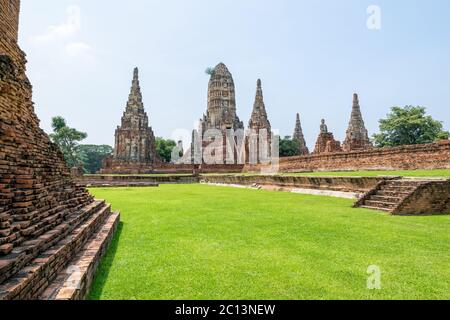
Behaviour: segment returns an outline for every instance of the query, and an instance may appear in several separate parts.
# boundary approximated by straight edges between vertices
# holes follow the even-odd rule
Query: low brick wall
[[[438,143],[422,145],[375,149],[367,151],[313,155],[280,159],[280,172],[286,172],[317,171],[345,171],[368,170],[407,170],[430,169],[450,169],[450,141],[443,141]],[[252,171],[258,168],[246,167],[246,171]]]
[[[160,184],[190,184],[199,182],[199,177],[192,175],[151,176],[127,175],[122,176],[100,175],[88,175],[77,178],[77,182],[84,185],[89,186],[119,186],[117,187],[126,186],[156,186]]]
[[[255,184],[267,186],[272,186],[303,189],[328,190],[332,191],[349,192],[361,194],[368,192],[377,186],[381,182],[390,178],[378,177],[303,177],[281,176],[233,176],[202,176],[201,181],[205,183],[239,185],[250,186]]]

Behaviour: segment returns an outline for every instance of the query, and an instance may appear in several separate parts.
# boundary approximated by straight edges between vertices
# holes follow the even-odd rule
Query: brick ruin
[[[87,291],[98,261],[109,243],[119,220],[119,214],[111,214],[110,207],[102,201],[97,201],[82,187],[75,183],[61,153],[39,126],[39,121],[35,113],[32,98],[32,87],[25,73],[26,58],[24,53],[17,44],[20,6],[20,0],[0,0],[0,299],[32,299],[40,297],[52,283],[57,293],[60,287],[54,282],[71,260],[78,256],[79,261],[85,261],[84,279],[78,289],[74,289],[67,298],[82,297]],[[90,245],[92,255],[88,259],[84,254],[86,245]],[[60,279],[64,284],[64,275]]]
[[[399,178],[381,181],[377,186],[363,196],[355,203],[354,207],[359,207],[377,210],[385,211],[395,215],[421,215],[444,214],[450,213],[450,179],[446,180],[429,180]]]
[[[203,133],[210,129],[218,129],[224,131],[228,129],[238,130],[239,129],[244,129],[244,125],[237,116],[237,112],[234,81],[232,75],[225,64],[219,63],[214,69],[208,85],[207,110],[201,121],[201,128]]]
[[[264,101],[262,86],[262,82],[259,78],[257,81],[257,86],[254,104],[252,113],[249,122],[248,129],[250,133],[246,144],[247,156],[247,162],[257,163],[259,157],[267,158],[270,153],[270,147],[272,136],[272,129],[267,113]],[[264,139],[268,144],[266,150],[261,149],[261,139]],[[250,154],[254,155],[256,159],[250,159]],[[249,150],[251,144],[254,146],[254,150]],[[253,144],[249,143],[249,139],[254,139]]]
[[[324,118],[321,122],[320,131],[315,147],[314,154],[332,153],[341,152],[342,150],[340,142],[335,140],[333,133],[332,133],[328,131],[328,127],[326,124]]]
[[[101,173],[151,173],[155,164],[159,163],[159,158],[156,151],[156,146],[155,137],[152,129],[149,125],[148,115],[145,111],[143,101],[139,80],[138,68],[134,69],[132,84],[125,111],[121,120],[121,125],[116,129],[114,154],[105,160]]]
[[[280,172],[334,171],[382,170],[405,170],[436,169],[450,169],[450,141],[446,140],[439,142],[430,144],[395,147],[391,148],[375,148],[368,150],[346,152],[315,154],[280,159]]]
[[[306,143],[305,137],[304,136],[300,118],[300,114],[297,113],[295,131],[294,129],[293,139],[299,143],[299,150],[298,155],[307,155],[310,153]]]
[[[343,151],[348,152],[358,150],[367,150],[372,148],[373,146],[369,138],[368,131],[365,127],[365,124],[362,116],[361,109],[359,103],[359,98],[357,94],[354,94],[353,98],[353,102],[351,118],[349,124],[348,130],[346,132],[346,138],[344,142],[342,147]]]

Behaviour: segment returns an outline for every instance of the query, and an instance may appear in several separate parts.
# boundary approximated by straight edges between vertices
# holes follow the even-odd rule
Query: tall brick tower
[[[35,114],[32,99],[32,87],[25,73],[25,55],[18,46],[17,42],[20,0],[0,0],[0,300],[19,299],[56,299],[61,298],[72,299],[83,298],[92,279],[92,274],[118,223],[119,214],[110,214],[110,207],[102,201],[95,201],[86,190],[74,181],[59,149],[39,127],[39,120]],[[67,289],[64,284],[67,274],[65,268],[71,264],[86,278],[77,288]],[[82,267],[74,260],[76,256],[80,258],[86,258]],[[85,256],[89,247],[90,257]],[[63,298],[60,292],[65,292]]]
[[[307,146],[306,141],[304,136],[300,118],[300,116],[297,112],[296,123],[296,125],[293,137],[293,140],[296,140],[299,144],[299,155],[307,155],[309,154],[309,150]]]
[[[142,96],[139,80],[138,68],[134,69],[132,84],[126,108],[121,121],[121,126],[117,128],[115,135],[115,147],[114,156],[115,160],[129,162],[135,162],[145,164],[151,164],[155,162],[156,158],[156,150],[155,137],[152,129],[149,125],[148,115],[145,111]]]
[[[255,99],[253,109],[248,128],[252,130],[258,131],[262,129],[266,129],[269,134],[271,131],[271,125],[267,114],[265,105],[264,100],[262,88],[262,82],[258,79]]]
[[[235,93],[235,87],[232,75],[224,63],[219,63],[214,69],[211,75],[208,86],[207,111],[200,120],[200,127],[201,135],[197,132],[193,134],[199,138],[201,147],[205,150],[215,142],[206,142],[202,140],[208,130],[218,130],[221,132],[223,141],[223,149],[220,154],[215,152],[214,161],[219,163],[214,164],[219,164],[228,163],[226,164],[241,162],[238,160],[244,158],[237,151],[232,154],[232,150],[231,131],[236,131],[240,130],[244,133],[244,125],[237,115],[237,111]],[[237,145],[239,139],[244,143],[244,135],[240,139],[234,138]],[[198,146],[191,149],[194,150],[202,149]]]
[[[272,130],[265,106],[262,87],[262,83],[260,79],[258,79],[254,104],[252,113],[248,127],[250,134],[247,140],[247,158],[250,160],[251,153],[253,153],[252,161],[262,160],[261,157],[265,158],[269,158],[272,138]],[[265,149],[261,148],[265,146]],[[264,141],[260,140],[264,139]]]
[[[343,144],[343,150],[347,152],[351,151],[360,150],[366,150],[372,148],[373,146],[369,138],[367,129],[365,128],[365,124],[362,115],[358,95],[355,93],[353,97],[353,104],[351,117],[348,129],[346,133],[346,138]]]
[[[232,129],[244,129],[244,125],[238,118],[236,109],[235,87],[232,75],[224,63],[219,63],[214,69],[213,73],[209,81],[208,90],[208,96],[207,111],[202,120],[202,128],[204,132],[209,129],[217,129],[221,130]]]

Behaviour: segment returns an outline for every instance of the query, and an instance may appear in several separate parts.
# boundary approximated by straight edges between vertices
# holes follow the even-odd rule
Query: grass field
[[[450,216],[404,217],[393,217],[380,212],[363,209],[352,209],[350,200],[265,191],[248,190],[200,185],[164,185],[159,188],[94,189],[94,195],[113,204],[113,208],[122,212],[122,222],[115,240],[99,269],[90,299],[450,299]],[[367,290],[367,270],[370,265],[377,265],[382,271],[381,290]]]

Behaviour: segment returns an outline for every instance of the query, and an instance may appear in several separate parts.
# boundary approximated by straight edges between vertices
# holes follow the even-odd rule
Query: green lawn
[[[96,197],[106,199],[122,212],[122,222],[118,234],[100,267],[90,298],[96,299],[450,299],[450,216],[404,217],[393,217],[380,212],[363,209],[351,209],[351,200],[276,192],[196,185],[163,185],[159,188],[92,189]],[[370,265],[380,266],[382,273],[382,290],[367,290],[367,270]]]

